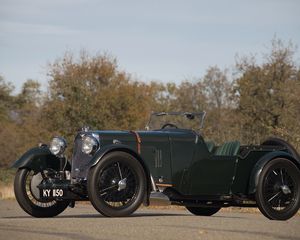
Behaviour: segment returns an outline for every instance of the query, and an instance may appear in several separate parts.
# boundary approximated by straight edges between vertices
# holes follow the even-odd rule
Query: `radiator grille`
[[[82,139],[80,135],[78,135],[75,140],[74,144],[74,148],[72,160],[72,167],[71,176],[72,178],[81,179],[86,179],[88,172],[89,169],[86,166],[86,165],[90,160],[93,157],[86,154],[85,154],[81,151],[82,143]]]

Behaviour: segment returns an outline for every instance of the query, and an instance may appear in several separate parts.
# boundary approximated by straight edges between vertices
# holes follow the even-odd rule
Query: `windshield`
[[[205,115],[207,113],[203,112],[194,113],[188,112],[155,112],[153,113],[152,113],[148,124],[146,127],[147,130],[152,130],[166,128],[173,128],[200,130],[203,127]]]

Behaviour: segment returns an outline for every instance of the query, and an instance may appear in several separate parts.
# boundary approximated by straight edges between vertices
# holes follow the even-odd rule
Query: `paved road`
[[[103,217],[94,210],[92,206],[85,204],[79,204],[73,209],[67,209],[64,213],[59,216],[54,218],[42,219],[33,218],[25,214],[19,207],[16,202],[12,201],[0,201],[0,239],[10,240],[9,239],[19,240],[28,239],[54,240],[59,239],[82,240],[109,239],[129,239],[148,240],[168,239],[173,240],[178,239],[182,240],[203,239],[228,239],[232,240],[239,239],[245,240],[264,239],[291,239],[300,240],[300,216],[297,216],[285,222],[271,221],[265,218],[261,214],[251,213],[221,212],[211,217],[196,217],[183,210],[156,210],[143,208],[135,213],[132,217],[122,218],[107,218]]]

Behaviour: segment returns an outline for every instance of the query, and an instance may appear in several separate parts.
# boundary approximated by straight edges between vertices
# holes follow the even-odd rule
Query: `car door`
[[[198,143],[196,152],[192,163],[189,169],[189,195],[223,195],[230,194],[230,191],[233,180],[237,156],[217,156],[213,154],[208,151],[206,145],[202,138]]]

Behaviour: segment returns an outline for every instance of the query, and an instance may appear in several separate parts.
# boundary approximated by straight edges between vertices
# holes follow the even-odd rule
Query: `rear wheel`
[[[200,216],[211,216],[216,213],[222,208],[218,207],[186,207],[188,211],[195,215]]]
[[[296,165],[287,159],[279,158],[270,161],[263,169],[260,175],[258,182],[256,194],[256,200],[259,208],[262,213],[268,218],[274,220],[286,220],[290,218],[296,214],[299,208],[300,204],[300,172]]]
[[[45,201],[41,200],[39,190],[37,186],[44,180],[42,172],[35,173],[32,169],[19,169],[16,174],[14,182],[14,190],[16,199],[20,206],[24,211],[32,216],[37,217],[52,217],[57,215],[64,211],[67,207],[70,201],[55,201],[57,200]]]
[[[88,195],[91,202],[97,211],[106,216],[113,217],[118,217],[127,216],[134,212],[141,204],[144,198],[146,191],[146,177],[142,166],[133,156],[127,153],[118,151],[107,154],[95,167],[91,169],[88,180]]]

